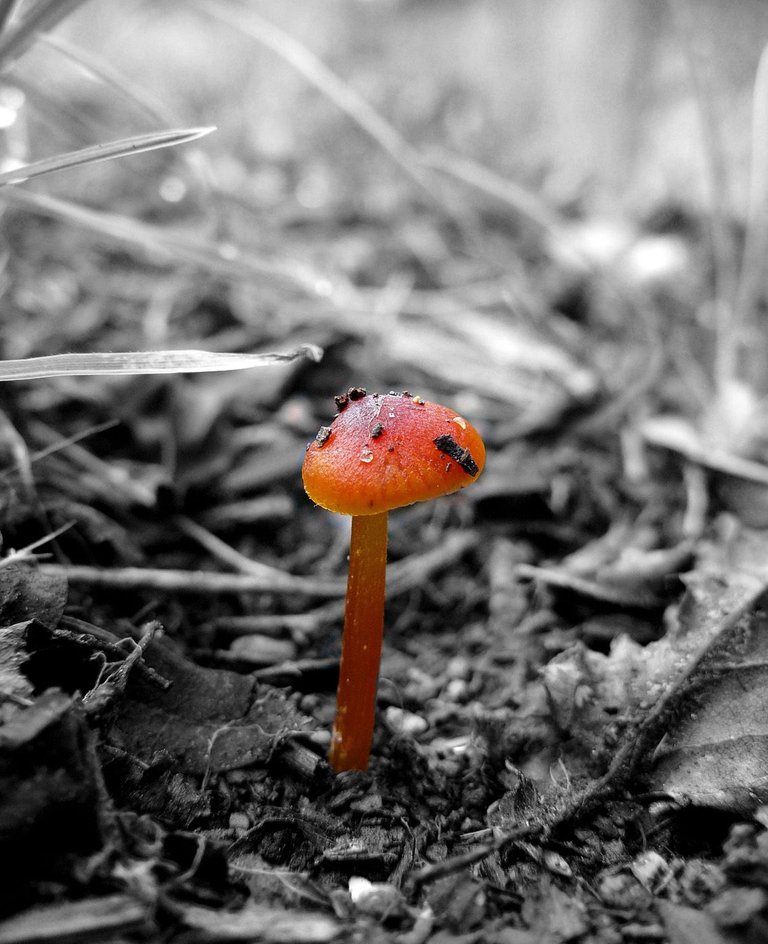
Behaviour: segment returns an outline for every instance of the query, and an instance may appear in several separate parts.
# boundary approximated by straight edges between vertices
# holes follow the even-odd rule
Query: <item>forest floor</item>
[[[513,280],[471,260],[454,225],[415,206],[403,211],[411,243],[390,240],[381,219],[348,223],[347,239],[357,241],[354,304],[370,308],[351,317],[325,300],[283,308],[280,325],[247,320],[247,302],[218,281],[169,274],[38,217],[11,212],[5,220],[18,254],[9,271],[6,351],[121,350],[137,318],[148,337],[160,323],[166,339],[198,336],[213,350],[278,349],[297,340],[322,343],[326,359],[229,375],[58,379],[4,385],[1,429],[3,572],[0,588],[0,838],[4,867],[0,941],[321,941],[474,942],[758,941],[768,935],[768,862],[761,600],[768,576],[768,540],[739,522],[738,501],[754,506],[756,484],[704,461],[667,413],[687,408],[680,374],[698,342],[695,325],[661,323],[610,278],[584,266],[567,271],[523,228],[478,215],[486,235],[526,260]],[[489,461],[480,482],[454,496],[391,514],[389,600],[371,770],[334,776],[325,760],[333,717],[349,521],[316,508],[301,491],[303,448],[334,415],[332,396],[355,384],[453,402],[485,435]],[[397,242],[399,255],[377,292],[364,288],[365,245],[380,261]],[[509,318],[510,291],[529,302],[529,319]],[[683,240],[671,224],[635,240]],[[657,284],[656,307],[669,305],[671,287]],[[318,237],[307,219],[301,238]]]
[[[0,384],[0,944],[52,942],[391,942],[395,944],[538,944],[646,942],[713,944],[768,941],[768,733],[765,593],[768,589],[768,449],[757,387],[711,382],[723,335],[715,337],[710,221],[671,204],[626,227],[591,218],[576,198],[557,209],[479,167],[447,158],[416,168],[409,151],[383,154],[347,127],[348,114],[321,129],[326,147],[344,126],[352,145],[333,158],[297,156],[296,166],[248,168],[210,193],[205,228],[194,191],[158,202],[147,193],[147,181],[169,180],[164,159],[110,181],[109,217],[80,217],[21,188],[4,188],[3,359],[76,352],[199,347],[214,351],[288,351],[308,342],[324,348],[324,357],[233,373],[163,376],[59,377]],[[387,613],[371,769],[334,775],[326,760],[334,714],[350,520],[315,507],[302,490],[300,469],[306,446],[334,418],[334,397],[352,387],[403,391],[451,406],[477,426],[487,445],[487,468],[471,489],[391,513]],[[161,237],[165,227],[194,242]]]

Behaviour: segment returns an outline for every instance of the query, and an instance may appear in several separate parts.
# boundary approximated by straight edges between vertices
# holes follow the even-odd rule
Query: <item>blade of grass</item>
[[[562,227],[564,221],[547,203],[525,188],[471,159],[441,151],[434,151],[424,157],[425,164],[460,181],[508,206],[552,235],[557,234]]]
[[[187,263],[219,275],[251,281],[270,280],[299,289],[305,293],[327,299],[335,288],[327,278],[304,263],[293,260],[283,262],[264,259],[251,254],[245,255],[236,247],[230,244],[209,243],[193,239],[183,234],[163,229],[122,216],[91,209],[20,188],[0,188],[0,201],[72,223],[85,229],[139,248],[153,256],[172,261]]]
[[[40,42],[51,48],[131,103],[146,117],[156,125],[172,127],[180,124],[178,117],[159,100],[143,89],[139,88],[132,79],[124,75],[103,59],[55,35],[45,35],[40,37]]]
[[[716,327],[716,348],[713,374],[716,388],[720,393],[736,378],[739,325],[739,311],[734,311],[738,270],[734,242],[727,223],[727,198],[729,185],[724,148],[720,130],[721,124],[715,111],[711,77],[708,72],[706,60],[699,53],[695,46],[696,34],[695,12],[691,0],[673,0],[672,5],[676,28],[683,45],[703,139],[703,150],[710,209],[709,217],[715,285]]]
[[[199,127],[188,129],[168,130],[144,134],[92,146],[20,166],[12,170],[0,173],[0,187],[22,183],[34,178],[79,166],[87,165],[147,152],[193,141],[210,134],[215,129],[211,127]]]
[[[18,0],[0,0],[0,32],[6,29],[8,23],[13,14],[15,9],[18,5]]]
[[[736,323],[742,327],[754,325],[759,301],[766,287],[765,262],[768,251],[768,44],[761,53],[756,75],[752,103],[752,117],[750,167],[745,239],[736,305]],[[745,366],[758,376],[749,376],[761,392],[765,393],[766,383],[762,373],[765,367],[766,351],[759,351],[754,363]]]
[[[154,96],[138,86],[132,78],[121,73],[102,58],[92,54],[54,35],[41,36],[41,41],[134,107],[137,113],[150,121],[156,127],[177,127],[182,123],[177,115]],[[212,182],[214,174],[208,170],[206,157],[201,151],[184,149],[178,153],[196,186],[199,195],[207,199],[217,194]],[[220,214],[221,206],[214,206],[214,210]]]
[[[168,374],[238,370],[289,362],[304,357],[317,362],[322,358],[322,349],[315,345],[305,344],[287,353],[216,353],[192,350],[175,350],[140,352],[79,353],[61,354],[13,360],[0,361],[0,381],[43,379],[60,376]]]
[[[318,56],[294,37],[260,16],[251,9],[239,9],[236,15],[218,3],[205,0],[195,0],[194,5],[202,12],[227,25],[271,50],[296,70],[341,110],[393,160],[410,179],[414,182],[434,201],[440,202],[430,175],[424,171],[418,154],[393,126],[380,115],[367,100],[329,68]]]
[[[52,143],[59,140],[70,142],[74,139],[88,140],[89,135],[93,138],[94,119],[78,109],[74,102],[63,100],[56,101],[51,94],[50,83],[38,76],[33,79],[28,75],[22,75],[17,72],[5,79],[9,86],[23,93],[25,101],[23,107],[29,113],[33,113],[45,122],[48,135],[48,140]]]
[[[51,29],[85,3],[88,0],[40,0],[26,16],[0,36],[0,72],[9,70],[34,42],[40,33]]]

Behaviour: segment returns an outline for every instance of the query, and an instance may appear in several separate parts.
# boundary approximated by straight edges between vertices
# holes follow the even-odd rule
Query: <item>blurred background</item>
[[[752,88],[759,55],[768,35],[768,7],[760,0],[726,4],[705,0],[690,4],[665,0],[595,0],[528,2],[521,0],[327,0],[319,4],[310,0],[255,0],[251,3],[164,3],[86,4],[62,26],[61,36],[120,71],[131,84],[184,123],[216,123],[219,133],[203,145],[222,185],[260,203],[293,201],[314,210],[349,196],[352,184],[374,200],[377,178],[390,179],[392,169],[326,98],[262,41],[217,19],[217,14],[247,21],[250,12],[287,32],[320,58],[420,150],[448,151],[488,163],[502,174],[532,187],[557,204],[588,201],[590,208],[643,212],[662,201],[707,202],[698,83],[714,116],[731,175],[728,199],[743,211]],[[21,72],[54,107],[77,107],[82,120],[99,123],[94,133],[119,135],[139,126],[139,116],[57,51],[43,44],[25,57]],[[35,142],[41,154],[67,142],[48,137]],[[698,75],[692,76],[689,45],[698,61]]]
[[[178,457],[208,441],[221,416],[238,431],[276,416],[290,428],[290,450],[270,481],[295,473],[306,437],[326,417],[330,395],[362,381],[373,389],[410,388],[454,404],[476,420],[500,447],[610,403],[614,418],[671,411],[706,419],[721,445],[759,459],[768,453],[768,423],[751,415],[766,386],[768,352],[763,325],[766,233],[768,79],[759,65],[768,34],[768,4],[752,0],[729,5],[705,0],[546,0],[345,0],[134,2],[119,5],[68,0],[65,14],[8,60],[7,39],[0,112],[6,167],[149,131],[215,125],[216,131],[192,143],[69,170],[6,189],[3,356],[190,346],[226,351],[285,350],[310,341],[327,349],[321,367],[286,368],[278,375],[175,383],[174,431],[134,419],[172,397],[160,381],[129,384],[66,380],[24,392],[22,412],[50,407],[61,427],[60,395],[99,402],[98,421],[118,416],[149,444],[149,454],[178,483]],[[21,26],[53,3],[9,5]],[[754,382],[752,393],[733,386],[744,376]],[[245,475],[241,488],[261,488]]]

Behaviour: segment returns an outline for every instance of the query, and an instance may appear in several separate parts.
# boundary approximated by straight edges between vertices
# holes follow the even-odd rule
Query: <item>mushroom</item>
[[[480,435],[468,422],[449,408],[407,394],[368,395],[363,388],[351,388],[347,394],[335,398],[339,412],[330,426],[321,428],[314,442],[308,446],[302,472],[305,490],[314,503],[328,510],[352,516],[349,566],[336,713],[328,762],[336,772],[367,769],[374,727],[376,693],[383,633],[387,546],[387,515],[390,510],[455,492],[476,479],[484,469],[485,449]]]

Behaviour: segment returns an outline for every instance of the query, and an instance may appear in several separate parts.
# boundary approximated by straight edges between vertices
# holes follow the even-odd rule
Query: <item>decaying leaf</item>
[[[228,671],[202,668],[187,660],[173,644],[164,640],[149,647],[146,656],[146,664],[172,683],[167,689],[159,687],[149,677],[136,675],[131,678],[109,734],[110,743],[145,764],[150,764],[160,755],[173,758],[174,770],[198,776],[267,761],[274,746],[283,735],[302,727],[304,719],[282,691],[265,687],[259,688],[253,678]]]
[[[52,688],[28,706],[18,708],[13,718],[0,727],[0,856],[5,863],[14,863],[4,876],[3,896],[13,897],[17,884],[21,887],[30,876],[52,878],[63,873],[58,859],[73,853],[94,851],[102,845],[100,780],[91,741],[76,699]]]
[[[32,686],[28,679],[21,673],[20,668],[26,660],[26,653],[24,647],[24,636],[27,622],[0,628],[0,724],[4,721],[3,706],[6,701],[16,705],[29,699],[33,691]]]
[[[35,618],[50,625],[56,625],[61,617],[66,602],[67,592],[67,580],[62,574],[43,574],[34,567],[10,565],[3,569],[0,584],[0,626],[7,626]]]
[[[746,645],[739,648],[732,661],[725,661],[720,671],[708,679],[674,728],[667,734],[657,751],[653,781],[656,788],[680,800],[747,813],[768,799],[768,713],[765,695],[768,684],[768,620],[763,616],[752,623]]]
[[[557,657],[541,670],[556,727],[595,747],[606,727],[622,719],[628,730],[667,703],[676,721],[657,749],[653,786],[678,798],[734,810],[751,809],[768,797],[768,724],[764,696],[768,670],[768,652],[763,619],[754,624],[753,613],[768,584],[768,535],[761,531],[740,528],[701,548],[696,568],[684,577],[686,593],[676,612],[671,612],[667,635],[644,647],[623,636],[615,640],[607,656],[576,645]]]

